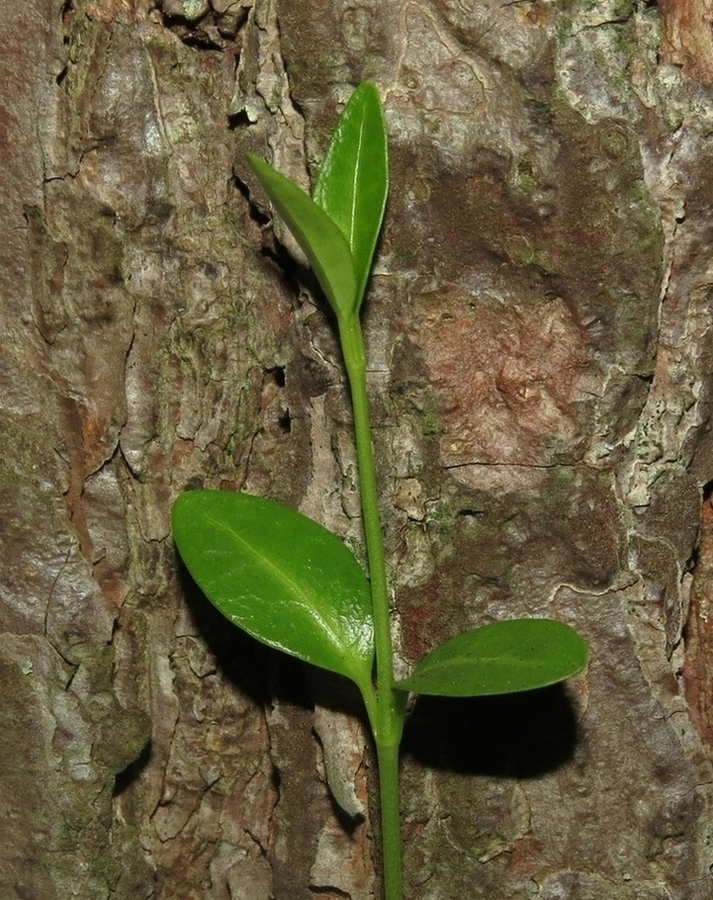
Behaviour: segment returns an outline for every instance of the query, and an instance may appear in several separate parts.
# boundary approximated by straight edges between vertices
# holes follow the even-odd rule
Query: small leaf
[[[432,695],[464,697],[512,693],[548,686],[575,675],[585,667],[588,657],[587,644],[574,629],[564,623],[547,619],[518,619],[493,623],[459,635],[435,649],[420,662],[410,677],[396,683],[395,687],[400,690]]]
[[[365,291],[382,222],[388,193],[388,146],[382,106],[377,89],[371,82],[364,82],[355,90],[345,107],[336,126],[314,190],[314,199],[340,228],[346,237],[352,253],[357,282],[357,295],[360,303]]]
[[[349,677],[361,687],[372,683],[373,639],[370,585],[359,563],[340,538],[299,512],[259,497],[226,491],[194,491],[180,495],[173,506],[172,519],[175,542],[187,568],[207,597],[227,618],[264,643],[313,664]]]
[[[338,317],[344,317],[353,313],[358,307],[357,283],[351,250],[341,229],[319,205],[295,183],[258,157],[248,153],[247,159],[278,213],[288,226],[310,263],[331,305]]]

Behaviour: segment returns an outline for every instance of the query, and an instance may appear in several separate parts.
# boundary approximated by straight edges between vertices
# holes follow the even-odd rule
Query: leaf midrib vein
[[[304,591],[300,589],[299,583],[274,564],[268,555],[261,552],[234,529],[217,519],[206,513],[206,519],[231,536],[255,558],[266,566],[277,582],[283,584],[296,599],[299,607],[330,636],[334,648],[341,652],[344,645],[350,645],[343,633],[341,635],[323,619],[305,597]]]
[[[362,151],[363,137],[365,126],[365,115],[363,110],[359,130],[359,136],[357,146],[351,203],[350,220],[350,244],[352,251],[352,255],[355,251],[356,216],[357,199],[359,179],[362,166]]]

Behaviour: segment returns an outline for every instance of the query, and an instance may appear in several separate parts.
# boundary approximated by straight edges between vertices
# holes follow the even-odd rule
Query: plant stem
[[[365,696],[377,752],[381,808],[384,896],[385,900],[403,900],[402,852],[400,830],[399,797],[399,747],[404,718],[405,694],[394,691],[393,655],[384,546],[379,507],[366,378],[366,356],[358,314],[354,313],[339,322],[341,343],[351,391],[362,511],[372,595],[376,665],[376,702]]]
[[[403,900],[403,873],[399,794],[399,742],[392,744],[375,739],[377,749],[381,819],[384,900]]]
[[[340,328],[342,347],[351,390],[360,492],[372,595],[376,654],[377,692],[387,694],[391,691],[393,683],[393,655],[390,628],[389,602],[384,549],[379,507],[366,380],[366,359],[362,333],[358,318],[354,315]]]

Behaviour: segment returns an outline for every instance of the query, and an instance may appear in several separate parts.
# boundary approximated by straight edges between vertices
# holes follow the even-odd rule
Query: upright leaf
[[[563,623],[547,619],[518,619],[493,623],[458,635],[434,650],[420,662],[409,678],[396,682],[397,689],[424,694],[446,696],[479,696],[512,693],[548,686],[575,675],[583,669],[588,659],[588,646],[575,630]]]
[[[341,318],[352,314],[358,307],[357,283],[351,250],[341,229],[319,205],[295,183],[258,157],[248,153],[248,160],[275,208],[287,225],[305,254],[337,316]]]
[[[375,249],[383,218],[388,191],[388,146],[382,106],[376,87],[371,82],[364,82],[355,90],[345,107],[336,126],[314,190],[314,198],[344,233],[353,255],[357,284],[357,296],[360,303],[366,288]]]
[[[373,634],[370,587],[363,570],[342,540],[314,521],[289,508],[258,497],[226,491],[194,491],[180,495],[172,508],[173,535],[186,567],[208,598],[224,615],[260,641],[313,664],[351,678],[362,688],[371,682],[373,658]]]

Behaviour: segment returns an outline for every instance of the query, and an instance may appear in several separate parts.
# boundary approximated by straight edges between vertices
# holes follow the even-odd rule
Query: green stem
[[[390,744],[376,740],[379,775],[379,785],[381,816],[381,830],[384,896],[385,900],[403,900],[403,876],[402,849],[400,825],[399,784],[399,742]]]
[[[366,359],[362,333],[358,318],[354,314],[340,327],[342,347],[351,390],[361,501],[373,605],[378,694],[389,694],[393,684],[393,655],[390,628],[389,600],[383,539],[379,509],[366,380]]]
[[[377,752],[381,809],[384,893],[385,900],[403,900],[402,854],[399,807],[399,747],[404,718],[404,695],[394,691],[393,652],[390,624],[389,600],[384,547],[379,507],[366,378],[366,357],[359,317],[355,312],[339,322],[341,343],[351,390],[362,510],[372,595],[376,664],[376,696],[365,696]]]

